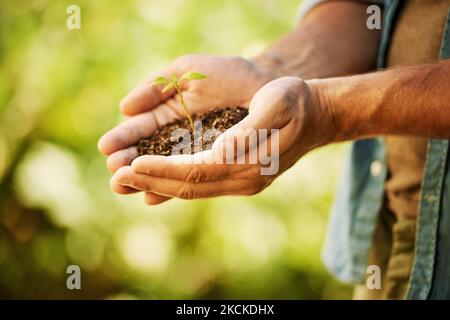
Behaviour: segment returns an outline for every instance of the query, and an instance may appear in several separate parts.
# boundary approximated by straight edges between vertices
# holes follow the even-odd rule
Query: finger
[[[212,148],[212,153],[215,161],[221,161],[227,164],[258,164],[261,156],[265,155],[270,156],[274,152],[283,152],[287,150],[293,142],[290,132],[294,130],[269,129],[236,128],[228,132],[226,132],[215,141]]]
[[[135,173],[130,167],[122,167],[114,174],[113,179],[119,184],[141,190],[147,192],[153,192],[162,195],[184,199],[206,198],[223,195],[242,195],[253,194],[262,189],[263,181],[260,179],[251,180],[247,179],[224,180],[194,184],[186,182],[181,182],[177,180],[153,177],[148,175]]]
[[[130,147],[136,143],[141,139],[149,136],[152,132],[156,130],[157,126],[156,120],[154,114],[151,112],[147,112],[133,117],[120,124],[103,135],[98,142],[98,148],[104,155],[109,155],[116,151]]]
[[[133,160],[138,156],[137,147],[132,147],[127,149],[121,150],[114,153],[109,156],[107,161],[107,165],[111,172],[115,173],[114,172],[121,167],[125,166],[130,165]],[[151,205],[155,205],[166,201],[170,198],[151,193],[146,193],[145,200],[147,204]],[[114,191],[120,194],[133,194],[141,191],[135,189],[117,184],[111,187]]]
[[[285,151],[293,144],[293,138],[298,134],[299,125],[287,101],[286,94],[284,88],[271,87],[269,83],[255,95],[250,104],[249,109],[249,114],[238,123],[223,133],[214,143],[212,147],[214,157],[218,160],[229,162],[234,159],[249,157],[259,157],[259,149],[263,146],[266,148],[275,147],[280,153]],[[270,141],[271,134],[273,137]]]
[[[151,75],[147,80],[134,89],[123,98],[120,103],[120,111],[126,115],[130,116],[151,110],[168,99],[177,92],[173,89],[163,93],[162,90],[164,86],[162,85],[153,85],[152,83],[155,78],[159,76],[163,76],[167,78],[171,77],[173,72],[170,67],[168,69]]]
[[[146,204],[151,206],[163,203],[173,198],[169,197],[168,197],[160,195],[153,193],[144,193],[144,201]]]
[[[113,191],[119,194],[124,195],[134,194],[142,191],[131,187],[121,185],[112,179],[111,178],[110,184]],[[145,198],[146,203],[150,205],[155,205],[166,201],[170,199],[171,198],[167,197],[156,194],[149,192],[151,193],[146,193]]]
[[[137,189],[127,186],[122,185],[118,183],[113,179],[111,178],[110,182],[110,186],[113,191],[119,194],[124,195],[130,194],[134,194],[138,192],[141,192],[141,190]]]
[[[127,148],[136,144],[140,139],[147,138],[159,127],[170,122],[179,117],[177,113],[165,104],[162,104],[151,111],[134,116],[125,121],[109,131],[101,137],[98,143],[98,148],[101,153],[108,155],[116,151]]]
[[[134,146],[129,148],[117,151],[111,154],[107,159],[107,166],[109,170],[113,173],[118,169],[121,167],[126,166],[131,164],[133,160],[139,156],[136,145]]]
[[[118,151],[110,155],[107,160],[107,166],[113,174],[118,169],[123,166],[129,165],[138,155],[137,149],[135,146],[130,148]],[[133,194],[141,191],[135,189],[117,184],[112,184],[111,182],[111,187],[113,191],[119,194]]]
[[[146,204],[151,205],[156,205],[164,202],[171,199],[172,198],[168,197],[149,192],[145,193],[144,200]],[[130,187],[121,185],[114,181],[111,181],[111,187],[113,191],[119,194],[124,195],[134,194],[143,191]]]
[[[212,159],[211,151],[206,151],[199,155],[199,153],[192,155],[160,156],[151,156],[147,155],[137,158],[132,162],[131,167],[135,172],[161,178],[173,179],[190,183],[198,183],[214,181],[228,178],[233,179],[246,178],[250,177],[252,172],[257,172],[258,168],[248,165],[230,165],[219,163],[214,163],[209,159]]]
[[[228,163],[232,160],[239,158],[244,159],[246,153],[256,148],[261,137],[260,129],[264,129],[273,128],[273,116],[272,112],[264,113],[258,111],[258,104],[256,106],[253,98],[249,108],[249,113],[246,117],[219,136],[213,144],[212,151],[216,161],[220,161]]]

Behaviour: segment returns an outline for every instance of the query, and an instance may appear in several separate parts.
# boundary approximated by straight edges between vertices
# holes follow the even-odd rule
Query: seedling
[[[199,80],[203,79],[207,77],[206,75],[199,72],[191,71],[185,73],[179,78],[174,75],[169,79],[163,76],[157,77],[153,82],[154,85],[165,85],[161,92],[165,92],[173,88],[176,90],[180,98],[181,103],[187,118],[190,124],[194,136],[195,138],[195,129],[193,120],[188,108],[185,102],[182,92],[180,84],[181,81]]]

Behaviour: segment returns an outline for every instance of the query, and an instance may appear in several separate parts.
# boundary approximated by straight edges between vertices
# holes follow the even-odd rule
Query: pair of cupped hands
[[[237,57],[220,57],[205,55],[187,55],[177,59],[165,69],[155,74],[128,94],[120,103],[121,112],[129,118],[102,136],[98,143],[98,148],[107,157],[107,166],[113,174],[110,184],[112,189],[119,194],[145,193],[145,204],[152,205],[164,202],[174,197],[185,199],[205,198],[223,195],[250,195],[258,193],[266,187],[279,175],[290,167],[305,153],[318,146],[325,144],[326,135],[322,132],[323,124],[329,122],[329,113],[320,102],[320,94],[314,84],[296,77],[279,77],[271,71],[249,60]],[[160,156],[138,155],[136,144],[140,139],[147,138],[159,127],[174,120],[186,116],[174,89],[162,93],[162,86],[152,84],[152,80],[159,76],[179,76],[192,70],[207,74],[207,78],[200,81],[182,82],[183,97],[192,114],[206,112],[213,108],[221,108],[241,106],[249,108],[249,114],[240,122],[223,133],[214,143],[212,149],[191,155]],[[236,148],[237,134],[244,135],[252,130],[260,129],[278,129],[279,157],[279,171],[272,175],[261,175],[261,163],[220,163],[211,160],[223,155],[222,151]],[[179,161],[178,157],[185,157],[184,161]]]

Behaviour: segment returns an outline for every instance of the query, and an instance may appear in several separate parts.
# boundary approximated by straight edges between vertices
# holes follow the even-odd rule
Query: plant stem
[[[178,84],[175,84],[175,87],[180,97],[180,101],[184,109],[184,111],[189,122],[193,133],[194,138],[195,140],[195,128],[193,120],[188,109],[183,96],[180,88]]]

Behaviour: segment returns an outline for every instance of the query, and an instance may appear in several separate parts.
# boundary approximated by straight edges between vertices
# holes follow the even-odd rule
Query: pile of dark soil
[[[182,141],[182,136],[176,141],[171,141],[172,132],[178,129],[184,129],[189,130],[191,137],[191,154],[211,148],[216,136],[209,137],[202,140],[202,150],[194,150],[194,144],[193,133],[187,118],[183,118],[167,124],[158,129],[153,135],[145,139],[139,140],[137,147],[139,155],[162,155],[167,156],[172,153],[172,148]],[[204,113],[192,115],[193,121],[202,121],[202,133],[209,129],[215,129],[223,132],[239,122],[246,116],[248,115],[248,109],[241,107],[236,108],[214,109]],[[199,137],[199,132],[196,132],[196,136]]]

